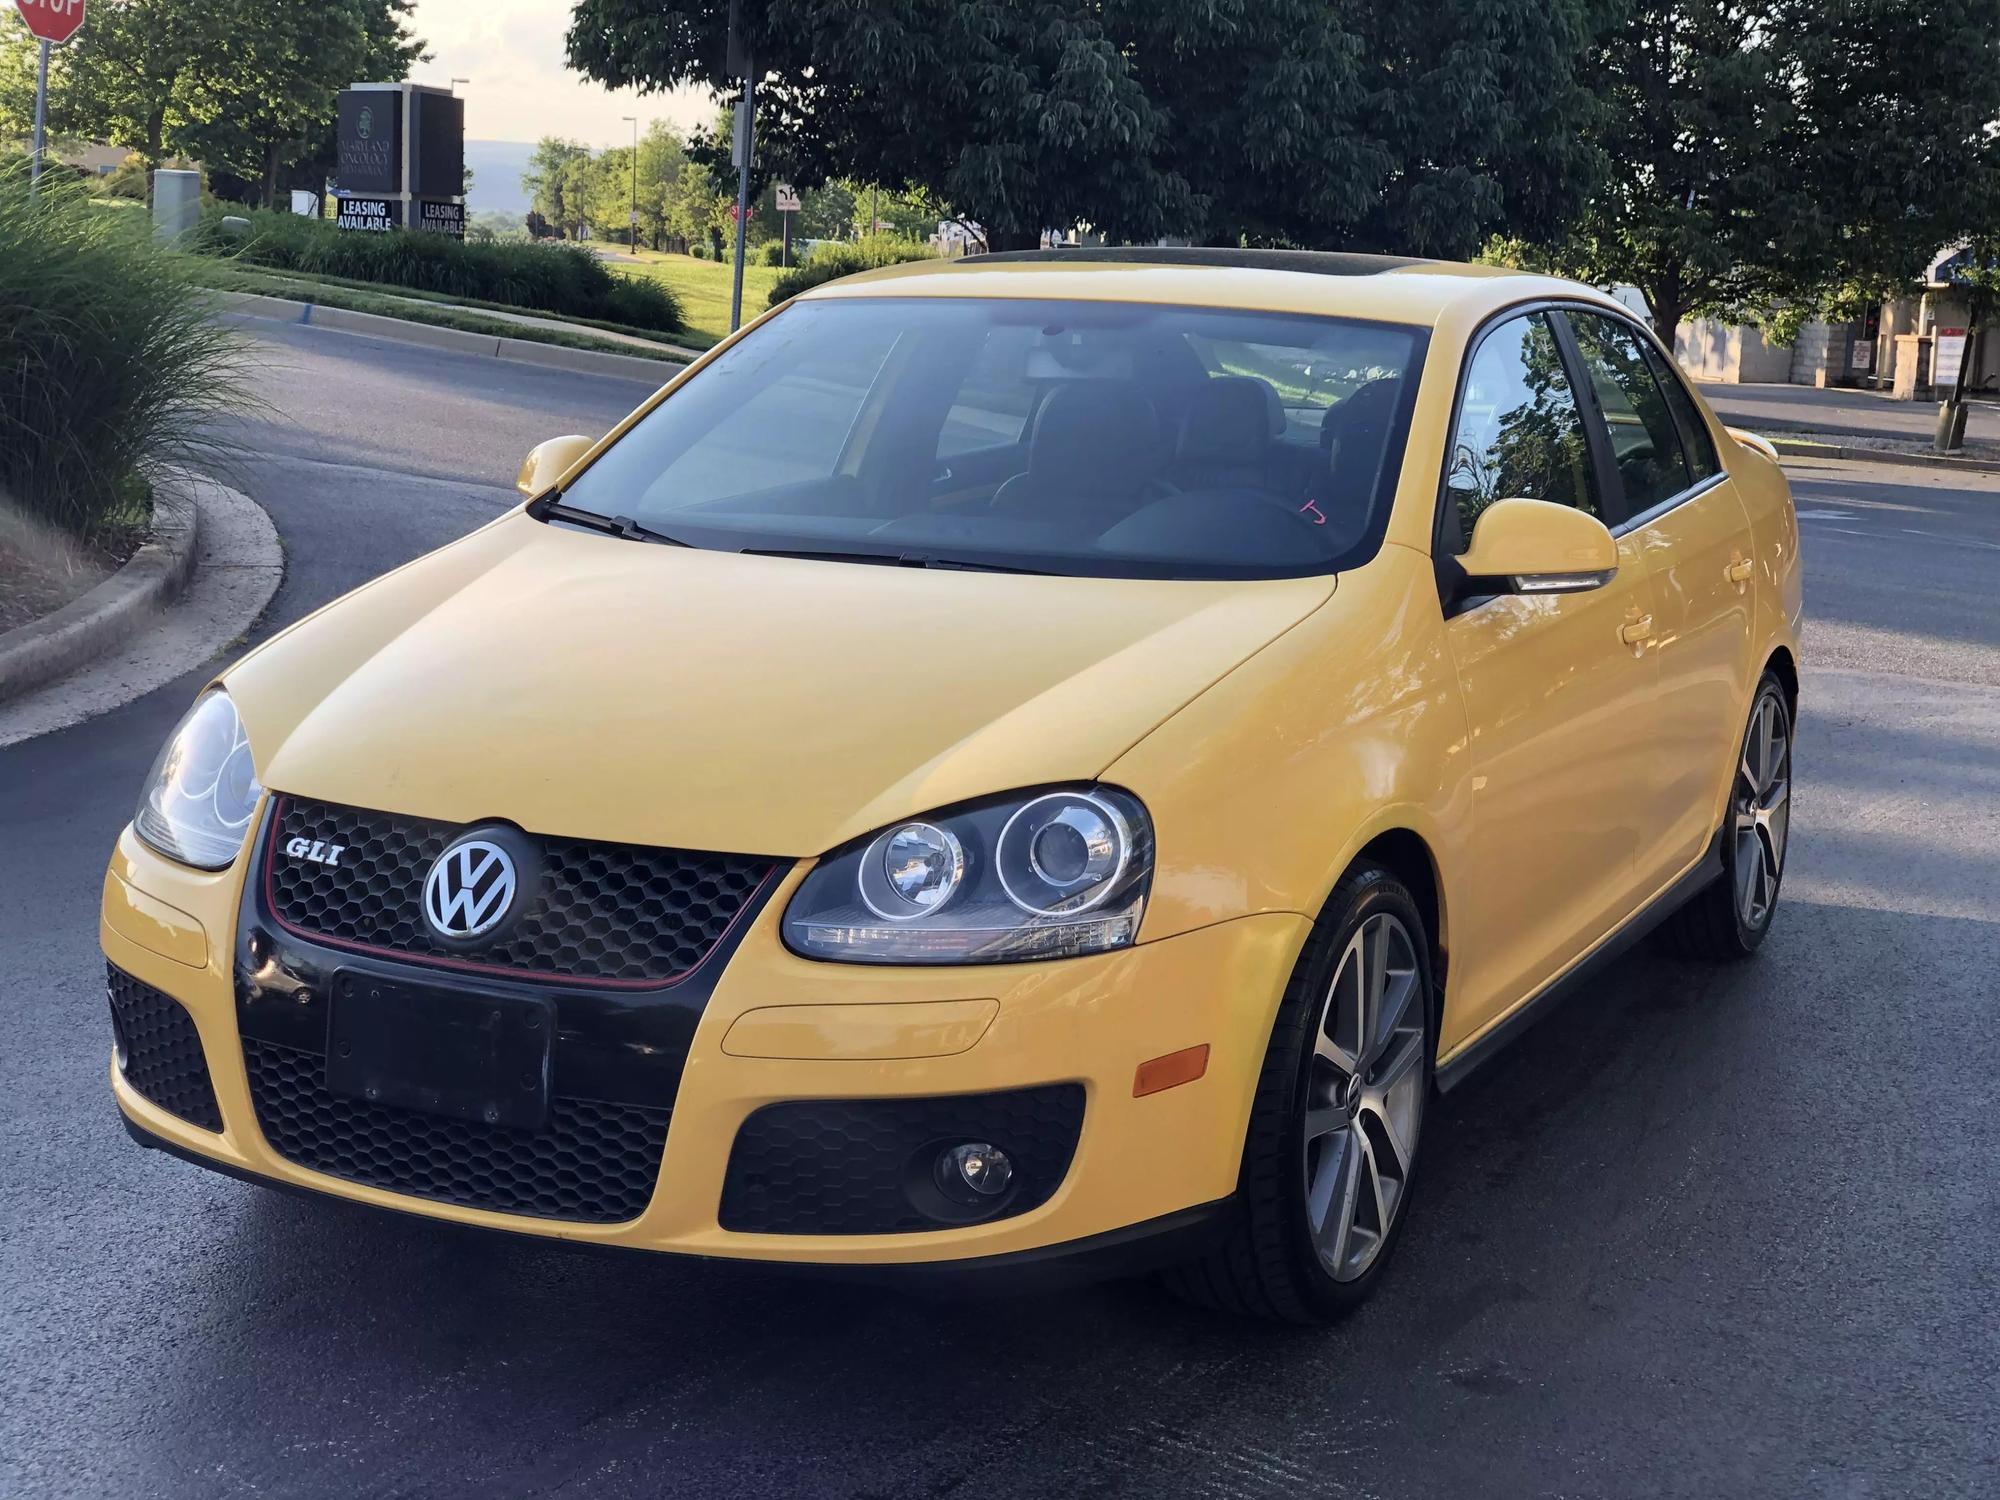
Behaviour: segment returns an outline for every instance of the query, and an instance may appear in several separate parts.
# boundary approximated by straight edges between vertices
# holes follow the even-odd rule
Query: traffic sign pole
[[[52,43],[44,38],[40,43],[38,79],[36,98],[30,185],[31,195],[38,190],[46,144],[46,121],[48,80]]]

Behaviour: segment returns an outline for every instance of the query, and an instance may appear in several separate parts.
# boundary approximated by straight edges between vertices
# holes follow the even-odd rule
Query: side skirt
[[[1657,928],[1668,917],[1724,873],[1722,833],[1720,829],[1697,864],[1570,970],[1507,1015],[1501,1022],[1438,1066],[1434,1075],[1440,1093],[1457,1087],[1533,1024],[1560,1007],[1562,1003],[1601,977],[1604,971]]]

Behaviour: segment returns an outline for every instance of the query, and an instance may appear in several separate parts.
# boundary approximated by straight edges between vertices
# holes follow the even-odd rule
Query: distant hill
[[[530,196],[520,186],[535,148],[534,143],[468,140],[465,144],[465,160],[475,179],[468,197],[468,208],[471,213],[494,212],[524,215],[531,205]]]

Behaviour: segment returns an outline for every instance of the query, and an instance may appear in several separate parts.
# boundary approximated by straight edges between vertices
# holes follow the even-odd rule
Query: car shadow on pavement
[[[1860,1256],[1880,1275],[1886,1211],[1825,1149],[1862,1059],[1874,1058],[1877,1118],[1917,1135],[1925,1077],[1975,1067],[1979,1051],[1914,1041],[1885,1066],[1867,998],[1894,994],[1902,965],[1947,934],[1965,974],[2000,972],[2000,924],[1793,900],[1758,960],[1724,967],[1683,964],[1642,948],[1453,1094],[1432,1102],[1420,1186],[1399,1255],[1370,1304],[1327,1333],[1240,1323],[1182,1307],[1145,1282],[1030,1296],[922,1295],[754,1266],[583,1251],[248,1189],[230,1202],[225,1257],[227,1294],[233,1328],[189,1343],[175,1378],[229,1387],[301,1377],[313,1400],[287,1411],[296,1444],[352,1442],[356,1424],[477,1452],[468,1471],[562,1483],[585,1451],[626,1463],[721,1463],[704,1493],[782,1493],[837,1464],[854,1493],[898,1493],[911,1475],[978,1469],[982,1489],[1005,1488],[1012,1443],[1074,1472],[1159,1465],[1163,1483],[1181,1478],[1167,1434],[1211,1426],[1223,1384],[1289,1430],[1387,1380],[1442,1393],[1428,1415],[1379,1413],[1449,1445],[1451,1413],[1499,1397],[1545,1404],[1583,1376],[1571,1361],[1639,1365],[1664,1358],[1707,1372],[1722,1348],[1635,1348],[1633,1336],[1722,1277],[1753,1288],[1797,1265],[1769,1318],[1844,1317],[1838,1280]],[[1263,1463],[1248,1432],[1180,1456],[1196,1469]],[[1994,997],[1989,980],[1938,1002],[1939,1021],[1971,1021]],[[1945,1226],[1949,1203],[1907,1195],[1894,1211]],[[972,1457],[952,1437],[959,1422],[990,1425]],[[1990,1161],[1995,1127],[1989,1120],[1965,1145]],[[1718,1224],[1756,1226],[1717,1242]]]

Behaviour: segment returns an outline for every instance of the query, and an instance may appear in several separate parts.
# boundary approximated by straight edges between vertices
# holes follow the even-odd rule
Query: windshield
[[[563,502],[704,548],[1105,576],[1230,577],[1314,574],[1358,565],[1380,545],[1426,334],[1415,328],[1350,320],[1124,303],[872,297],[801,302],[781,313],[677,389],[566,490]]]

